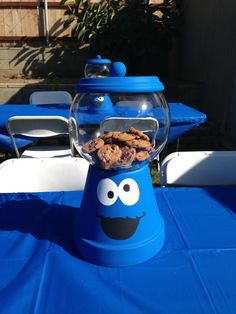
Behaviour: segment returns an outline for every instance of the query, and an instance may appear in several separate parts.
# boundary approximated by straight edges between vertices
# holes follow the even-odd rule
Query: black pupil
[[[114,192],[113,191],[109,191],[107,194],[108,198],[112,199],[114,196]]]
[[[130,190],[130,186],[127,184],[125,184],[123,188],[124,191],[127,192]]]

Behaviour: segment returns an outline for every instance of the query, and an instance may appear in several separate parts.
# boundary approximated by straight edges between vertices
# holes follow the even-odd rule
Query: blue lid
[[[129,93],[133,93],[156,92],[160,92],[164,90],[164,86],[156,76],[131,76],[129,77],[115,77],[93,78],[82,78],[79,82],[76,87],[76,91],[79,93],[124,93],[122,92]]]
[[[96,58],[92,59],[89,59],[85,62],[88,64],[109,64],[112,62],[108,59],[102,59],[100,55],[97,55]]]

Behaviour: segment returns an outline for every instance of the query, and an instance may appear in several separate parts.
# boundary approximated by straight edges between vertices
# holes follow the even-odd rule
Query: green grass
[[[149,166],[150,170],[151,177],[153,186],[159,186],[160,184],[160,174],[158,170],[157,161],[158,160],[155,160],[151,162]]]

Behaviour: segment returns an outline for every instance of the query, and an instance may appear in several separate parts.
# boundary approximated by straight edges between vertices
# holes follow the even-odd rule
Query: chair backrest
[[[19,158],[10,159],[0,164],[0,192],[3,193],[26,192],[39,192],[56,191],[83,190],[85,184],[89,163],[82,158]]]
[[[138,118],[131,118],[112,117],[106,119],[101,122],[100,128],[100,132],[102,133],[106,131],[122,131],[129,128],[130,127],[134,127],[138,129],[138,130],[146,133],[150,133],[152,140],[152,144],[155,145],[155,141],[159,126],[159,125],[158,121],[154,118],[150,117]]]
[[[63,134],[69,134],[68,124],[68,120],[66,118],[59,116],[12,116],[7,122],[7,130],[11,139],[12,144],[17,155],[19,157],[19,153],[14,137],[15,134],[36,138],[51,137]]]
[[[30,104],[55,104],[66,103],[71,104],[72,102],[72,97],[70,93],[66,91],[36,91],[31,94],[29,100]]]
[[[169,155],[162,161],[160,169],[160,184],[163,186],[169,186],[173,185],[178,186],[207,186],[230,185],[236,184],[236,169],[235,165],[236,161],[236,151],[195,151],[193,152],[176,152]]]

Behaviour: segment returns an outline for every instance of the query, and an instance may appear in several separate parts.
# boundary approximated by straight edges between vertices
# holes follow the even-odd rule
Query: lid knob
[[[124,63],[123,62],[115,61],[117,62],[113,62],[111,66],[111,76],[116,77],[124,77],[126,73],[126,67]]]

